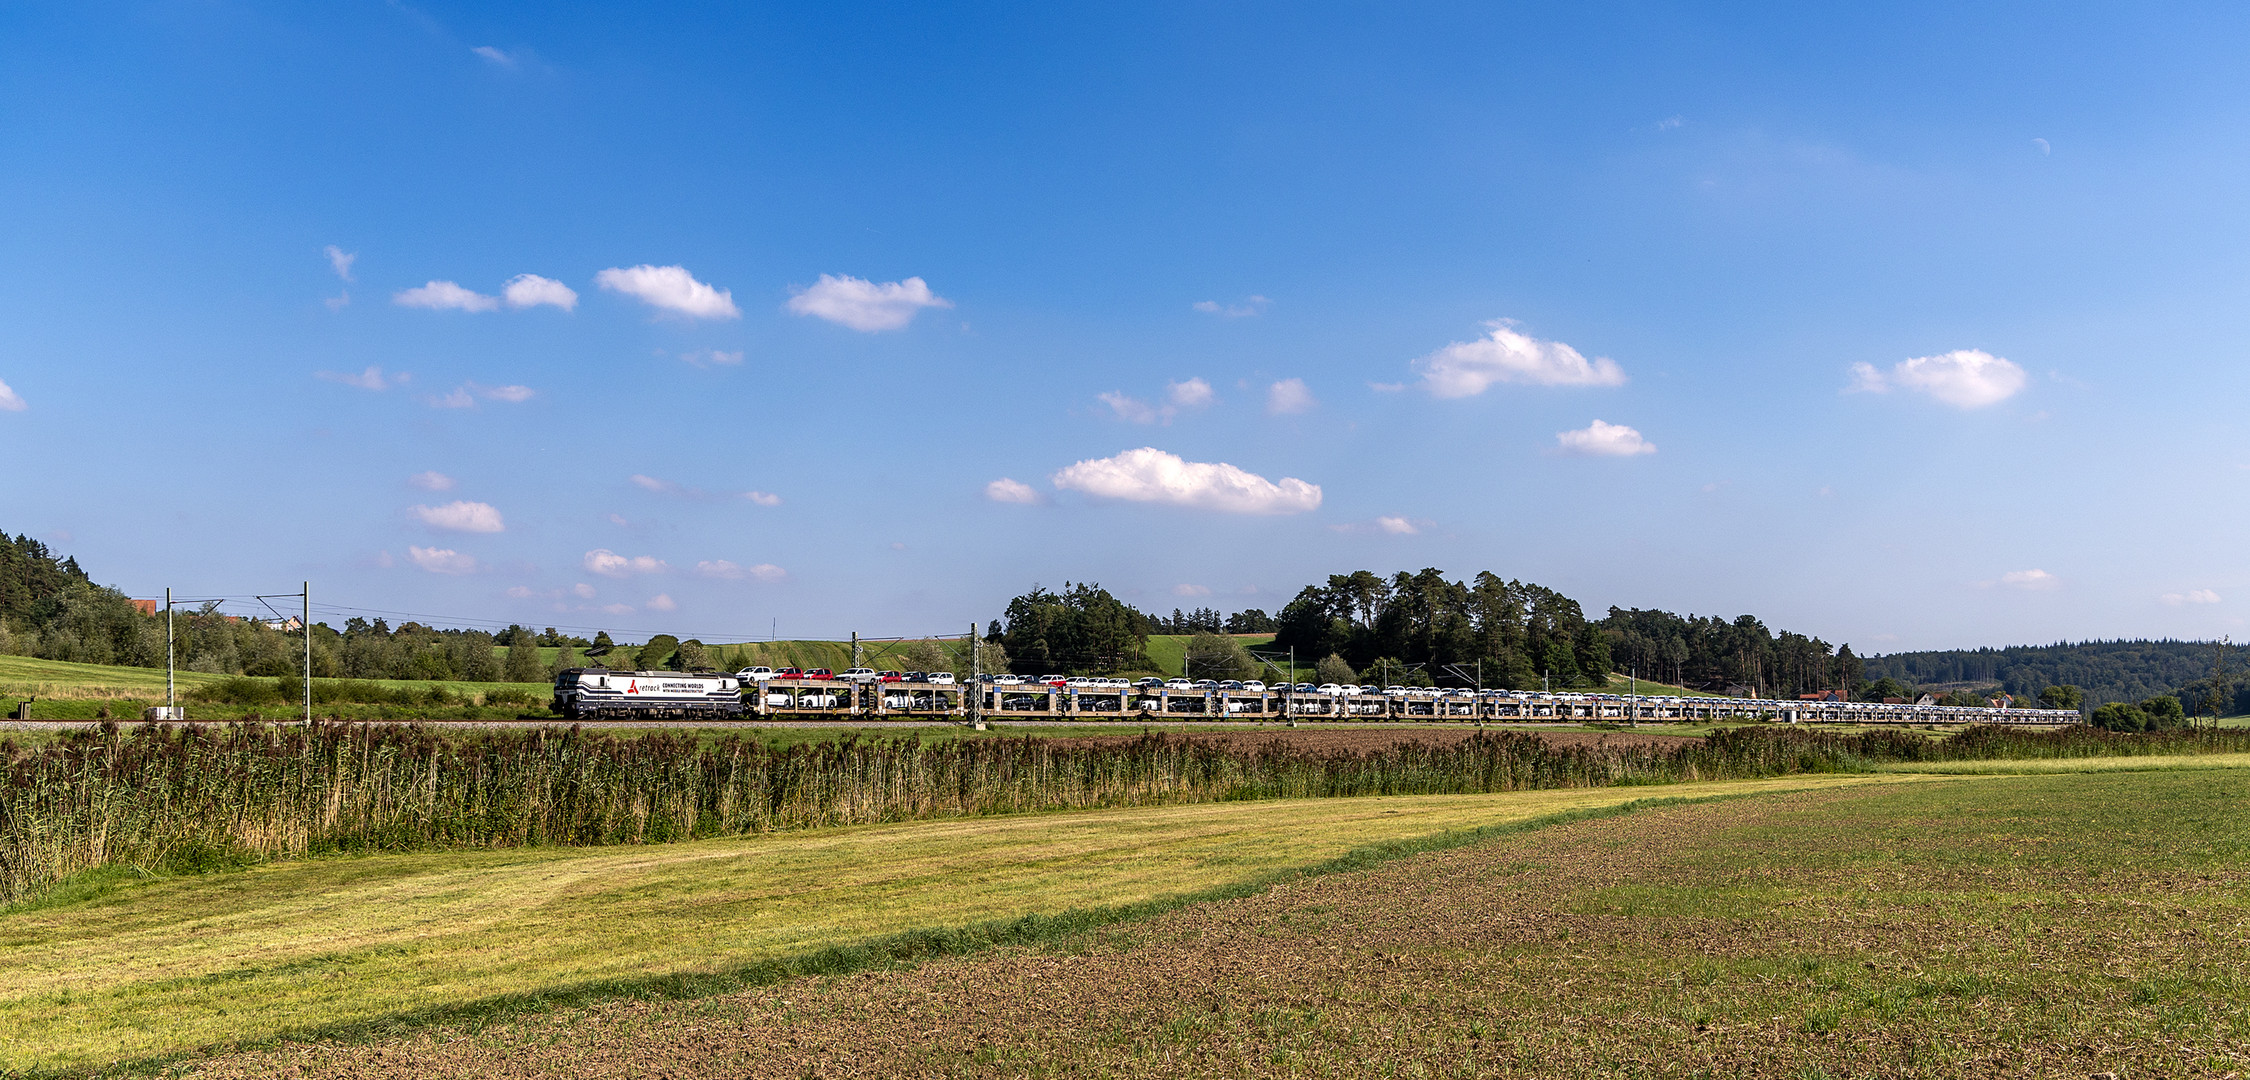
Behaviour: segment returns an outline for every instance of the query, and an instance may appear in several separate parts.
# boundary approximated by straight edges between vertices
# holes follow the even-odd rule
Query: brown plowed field
[[[1444,745],[1466,740],[1477,732],[1472,726],[1419,728],[1276,728],[1257,730],[1228,730],[1186,733],[1180,737],[1236,749],[1252,749],[1278,740],[1296,749],[1314,752],[1362,752],[1382,749],[1404,742]],[[1532,730],[1526,732],[1559,747],[1599,747],[1674,746],[1701,742],[1700,737],[1622,732],[1553,732]],[[1063,738],[1055,742],[1097,744],[1127,741],[1135,736],[1105,735]]]
[[[2122,838],[2056,815],[2058,800],[2085,799],[2088,785],[2017,779],[1746,799],[1658,809],[1542,830],[1291,884],[1058,943],[690,1001],[630,1001],[354,1045],[292,1046],[205,1062],[201,1076],[588,1078],[1415,1076],[1602,1077],[2238,1077],[2249,1064],[2250,1008],[2227,991],[2250,977],[2250,942],[2236,896],[2250,880],[2243,865],[2176,846],[2118,861]],[[2141,798],[2203,797],[2112,778],[2098,820],[2113,821]]]

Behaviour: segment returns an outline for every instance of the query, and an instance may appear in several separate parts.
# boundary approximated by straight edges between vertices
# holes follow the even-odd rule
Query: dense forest
[[[1227,635],[1273,634],[1263,653],[1318,667],[1322,679],[1515,688],[1602,686],[1613,672],[1717,691],[1784,697],[1835,690],[1861,699],[1915,691],[2005,691],[2027,700],[2056,685],[2079,687],[2088,711],[2173,695],[2193,713],[2209,709],[2219,655],[2214,642],[2104,641],[1863,656],[1814,636],[1770,629],[1752,615],[1725,618],[1613,607],[1597,620],[1556,590],[1483,571],[1462,580],[1426,569],[1383,577],[1364,569],[1306,586],[1275,615],[1261,610],[1142,613],[1095,584],[1067,583],[1059,593],[1036,587],[1011,601],[987,632],[991,663],[1030,674],[1151,672],[1146,643],[1152,634],[1196,635],[1186,651],[1197,672],[1248,674],[1264,668]],[[594,661],[647,668],[695,668],[721,658],[698,642],[662,635],[607,656],[608,634],[589,639],[519,626],[495,632],[353,618],[340,630],[318,623],[312,633],[314,673],[322,677],[541,682],[561,667]],[[90,663],[161,667],[165,662],[164,625],[115,589],[96,585],[77,562],[28,537],[0,535],[0,652]],[[176,616],[175,659],[185,670],[258,676],[295,675],[302,664],[303,637],[202,606]],[[2250,712],[2250,666],[2238,650],[2228,656],[2217,703],[2228,713]]]

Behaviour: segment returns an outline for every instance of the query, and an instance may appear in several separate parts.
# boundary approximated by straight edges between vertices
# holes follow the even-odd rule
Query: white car
[[[1184,678],[1167,679],[1163,685],[1165,690],[1189,691],[1194,689],[1193,683]]]
[[[1065,684],[1072,688],[1092,688],[1098,681],[1089,677],[1068,677]]]
[[[845,670],[837,675],[839,680],[861,683],[868,683],[878,681],[879,673],[873,668],[857,667]]]
[[[1345,693],[1345,689],[1342,685],[1334,683],[1325,683],[1318,686],[1317,693],[1329,696],[1340,696]]]
[[[1242,689],[1246,691],[1257,692],[1263,692],[1267,689],[1266,685],[1260,680],[1245,680],[1242,684]]]
[[[736,673],[737,678],[745,682],[761,682],[774,678],[775,674],[773,668],[766,666],[752,666],[744,669]]]
[[[937,685],[951,685],[955,683],[955,675],[951,672],[938,671],[927,673],[926,682]]]
[[[1000,674],[993,677],[993,684],[997,686],[1013,686],[1023,684],[1024,680],[1021,676],[1010,674]]]

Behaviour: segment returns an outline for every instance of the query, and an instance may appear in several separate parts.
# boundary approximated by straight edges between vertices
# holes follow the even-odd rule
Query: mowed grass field
[[[696,999],[623,999],[482,1023],[252,1051],[195,1063],[200,1076],[337,1075],[368,1077],[631,1075],[674,1077],[927,1076],[1163,1077],[1184,1076],[1865,1077],[2237,1077],[2250,1066],[2250,770],[2121,770],[2095,760],[2074,771],[1842,784],[1650,809],[1500,836],[1042,942],[852,977],[808,978]]]
[[[876,826],[646,847],[403,854],[277,863],[209,876],[143,881],[115,872],[42,906],[0,915],[0,1063],[15,1070],[80,1068],[222,1043],[454,1009],[517,995],[662,986],[667,975],[733,973],[821,948],[913,930],[1134,905],[1250,882],[1366,847],[1663,797],[1684,798],[1932,781],[1903,777],[1839,777],[1492,795],[1252,802]]]

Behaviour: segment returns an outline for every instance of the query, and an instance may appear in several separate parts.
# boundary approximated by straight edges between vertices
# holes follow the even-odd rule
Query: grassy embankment
[[[0,705],[8,706],[32,698],[34,719],[94,720],[104,712],[119,720],[138,719],[143,709],[166,703],[166,674],[163,669],[84,664],[0,654]],[[315,715],[349,719],[394,720],[419,718],[499,718],[524,714],[544,716],[543,704],[550,691],[547,683],[521,683],[402,680],[350,680],[356,684],[418,699],[417,703],[388,704],[316,702]],[[236,676],[180,671],[174,674],[178,698],[192,719],[212,721],[237,720],[254,713],[269,719],[286,719],[296,714],[298,698],[295,679],[280,680],[290,687],[284,701],[252,705],[201,702],[198,696]],[[487,697],[494,695],[529,699],[533,704],[486,705]],[[339,681],[319,679],[315,690]],[[276,679],[255,680],[273,687]]]
[[[829,946],[913,930],[1147,904],[1261,879],[1369,846],[1647,799],[1647,790],[1595,789],[1504,794],[1218,804],[860,827],[644,847],[457,852],[316,859],[198,877],[141,880],[115,872],[0,919],[0,1057],[9,1069],[75,1067],[419,1013],[480,1012],[524,996],[665,991],[667,975],[704,973],[712,990],[786,970],[767,966]],[[1908,781],[1913,778],[1801,778],[1666,787],[1663,796],[1686,798]]]
[[[1665,807],[1509,835],[1161,915],[871,978],[800,981],[701,998],[628,1001],[199,1062],[206,1078],[265,1076],[284,1068],[368,1078],[599,1073],[699,1078],[814,1075],[1041,1076],[1714,1076],[1767,1078],[2025,1076],[2234,1077],[2250,1065],[2250,806],[2250,772],[2138,771],[2154,759],[2071,761],[2065,774],[1923,778]],[[1312,837],[1326,831],[1324,815],[1290,821]]]

